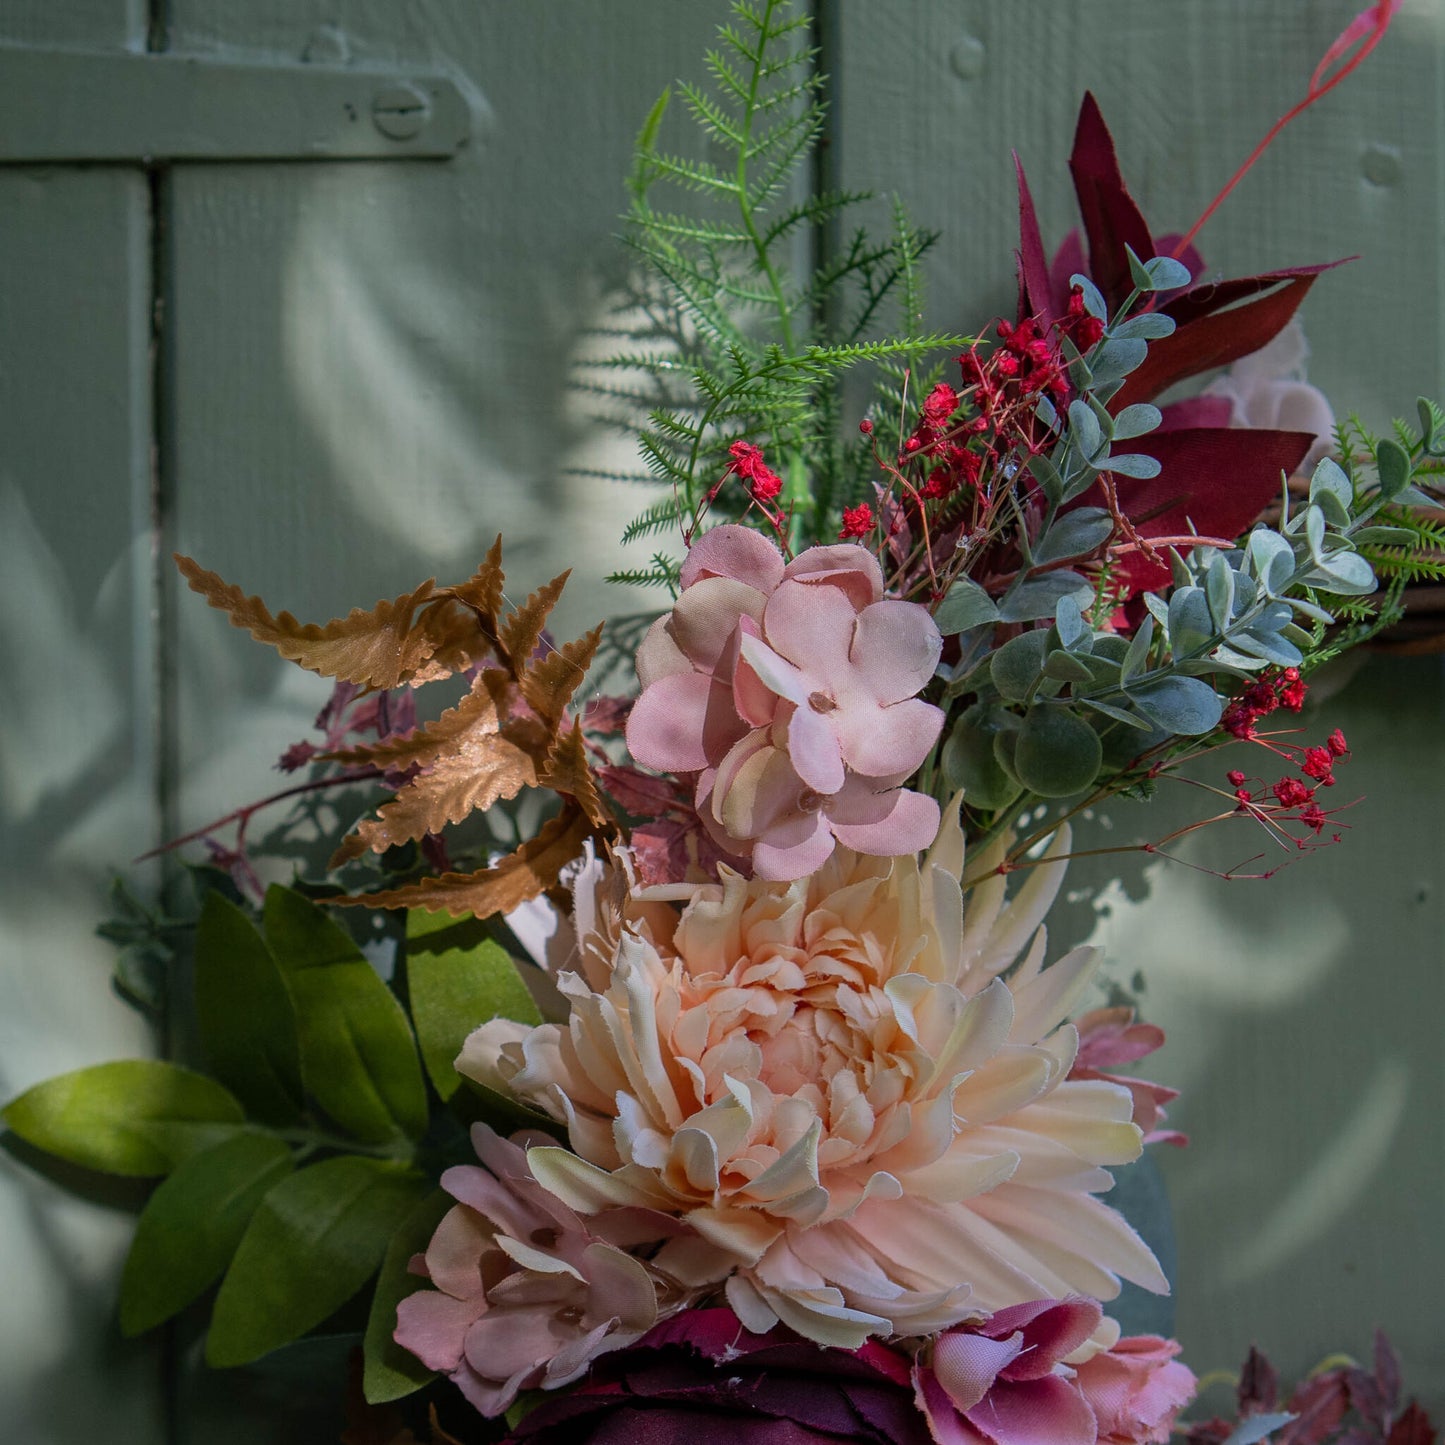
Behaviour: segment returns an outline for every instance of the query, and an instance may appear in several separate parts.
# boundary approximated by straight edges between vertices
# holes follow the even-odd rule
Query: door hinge
[[[181,161],[320,161],[453,156],[469,140],[472,112],[453,80],[424,72],[376,71],[301,63],[237,62],[167,53],[87,52],[0,44],[0,164],[39,164],[65,162],[153,164]]]

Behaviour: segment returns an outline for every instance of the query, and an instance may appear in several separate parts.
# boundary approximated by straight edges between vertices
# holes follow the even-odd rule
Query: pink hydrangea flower
[[[667,1288],[627,1249],[678,1233],[676,1220],[635,1209],[607,1210],[584,1221],[533,1179],[524,1149],[477,1123],[471,1141],[486,1168],[459,1165],[444,1172],[440,1183],[459,1203],[442,1219],[425,1254],[413,1261],[413,1271],[426,1275],[436,1288],[413,1293],[400,1301],[395,1339],[430,1368],[446,1373],[480,1412],[493,1417],[507,1409],[521,1389],[556,1388],[578,1379],[595,1357],[639,1339],[668,1310],[686,1301],[667,1299]],[[522,1143],[551,1142],[548,1136],[519,1136]]]
[[[637,667],[643,689],[628,722],[627,741],[634,758],[644,766],[693,778],[699,815],[731,855],[750,859],[758,876],[778,882],[800,878],[822,865],[837,842],[869,855],[899,855],[927,848],[938,830],[939,810],[934,800],[899,786],[928,756],[942,726],[943,712],[916,696],[933,676],[942,640],[925,607],[884,596],[881,568],[869,550],[851,543],[810,548],[788,564],[768,539],[744,527],[729,524],[709,531],[692,547],[681,573],[682,592],[672,612],[652,627],[638,652]]]
[[[1100,1445],[1163,1445],[1179,1411],[1192,1399],[1197,1383],[1191,1371],[1174,1360],[1180,1346],[1152,1335],[1122,1339],[1103,1351],[1091,1342],[1102,1323],[1099,1303],[1076,1296],[1060,1300],[1037,1300],[1001,1310],[981,1322],[960,1324],[942,1334],[913,1367],[916,1400],[938,1445]]]

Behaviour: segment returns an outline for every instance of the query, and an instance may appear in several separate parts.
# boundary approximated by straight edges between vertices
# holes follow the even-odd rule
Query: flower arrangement
[[[633,417],[657,497],[626,532],[681,540],[623,579],[660,586],[666,607],[559,645],[545,629],[565,577],[509,602],[499,541],[471,578],[307,625],[180,557],[192,589],[287,659],[336,682],[313,742],[287,749],[288,800],[365,794],[365,813],[336,843],[329,872],[263,888],[244,834],[257,803],[194,876],[194,1062],[118,1061],[40,1084],[5,1109],[8,1126],[35,1147],[87,1168],[160,1181],[140,1218],[121,1293],[121,1326],[138,1334],[211,1297],[207,1360],[241,1366],[358,1307],[366,1439],[712,1439],[1164,1443],[1197,1385],[1173,1340],[1126,1331],[1109,1310],[1123,1283],[1168,1292],[1152,1247],[1105,1195],[1150,1142],[1165,1140],[1170,1089],[1116,1072],[1162,1045],[1162,1032],[1119,1005],[1081,1013],[1099,957],[1086,946],[1052,957],[1046,927],[1081,812],[1181,777],[1204,799],[1203,817],[1138,847],[1155,854],[1204,825],[1257,828],[1266,851],[1235,874],[1263,877],[1344,833],[1332,792],[1350,747],[1339,728],[1301,740],[1279,720],[1300,712],[1314,670],[1396,620],[1407,584],[1436,576],[1445,411],[1422,399],[1416,426],[1376,438],[1297,379],[1296,309],[1328,265],[1209,280],[1193,236],[1155,236],[1128,193],[1099,106],[1086,99],[1070,160],[1084,228],[1048,255],[1021,167],[1018,313],[974,337],[923,332],[918,262],[931,243],[900,213],[887,243],[859,236],[796,281],[780,265],[793,234],[848,207],[847,195],[789,206],[785,182],[819,132],[816,90],[786,4],[742,2],[686,106],[734,167],[663,151],[664,95],[639,137],[628,233],[644,273],[618,315],[619,350],[586,383]],[[1238,1421],[1190,1425],[1198,1441],[1434,1440],[1382,1344],[1373,1375],[1340,1364],[1301,1386],[1282,1413],[1262,1359],[1246,1367]],[[1365,57],[1395,9],[1379,3],[1343,34],[1310,83],[1310,104]],[[697,215],[659,201],[669,186],[722,203]],[[1215,750],[1244,744],[1252,763],[1213,771]],[[859,368],[873,368],[873,397],[850,415]],[[149,943],[173,946],[190,922],[164,920]]]

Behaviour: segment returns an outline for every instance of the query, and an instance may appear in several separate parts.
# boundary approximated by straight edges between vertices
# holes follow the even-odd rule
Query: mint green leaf
[[[971,579],[959,577],[950,587],[934,615],[934,620],[943,636],[952,636],[984,624],[998,621],[998,608],[985,590]]]
[[[201,1041],[213,1073],[235,1092],[252,1116],[270,1123],[284,1124],[296,1121],[302,1108],[302,1085],[295,1013],[279,969],[264,940],[245,912],[213,890],[206,897],[197,932],[195,962],[195,1002]]]
[[[353,1296],[379,1266],[393,1233],[429,1186],[420,1175],[390,1161],[345,1154],[302,1169],[275,1184],[256,1209],[221,1285],[206,1346],[206,1360],[216,1368],[247,1364],[309,1331]]]
[[[1064,707],[1039,704],[1030,709],[1024,720],[1014,753],[1014,770],[1026,790],[1046,798],[1066,797],[1084,791],[1096,777],[1102,760],[1102,745],[1099,735],[1089,723]]]
[[[1045,629],[1019,634],[990,655],[989,666],[991,680],[1005,698],[1020,700],[1026,697],[1036,684],[1041,674],[1048,644],[1048,634]]]
[[[512,958],[488,933],[479,919],[457,919],[444,912],[413,909],[407,915],[406,968],[409,1001],[425,1068],[439,1096],[447,1101],[461,1084],[453,1064],[469,1032],[496,1016],[536,1025],[543,1020]]]
[[[1162,421],[1162,414],[1157,407],[1146,403],[1136,403],[1124,408],[1115,416],[1113,435],[1115,441],[1131,439],[1150,433],[1159,427]]]
[[[300,1049],[301,1074],[307,1091],[336,1123],[362,1142],[386,1143],[400,1134],[418,1138],[428,1126],[428,1105],[415,1041],[401,1005],[373,969],[352,939],[315,904],[287,888],[272,886],[265,901],[265,936],[284,978],[295,1009]]]
[[[1088,554],[1107,541],[1114,529],[1114,523],[1106,509],[1082,506],[1064,514],[1039,538],[1033,549],[1034,561],[1038,566]]]
[[[426,1281],[408,1271],[411,1256],[424,1252],[441,1220],[457,1201],[439,1189],[426,1196],[412,1210],[389,1241],[375,1290],[365,1335],[363,1387],[366,1400],[372,1404],[385,1403],[409,1395],[433,1379],[436,1374],[394,1340],[398,1304],[404,1297],[426,1286]]]
[[[1009,622],[1028,621],[1055,617],[1058,601],[1065,596],[1073,596],[1080,601],[1092,595],[1092,585],[1078,573],[1066,569],[1046,573],[1015,586],[999,605],[1000,618]]]
[[[1139,710],[1168,732],[1184,736],[1195,736],[1210,732],[1219,722],[1223,706],[1222,700],[1206,682],[1191,677],[1173,676],[1131,691],[1131,696]]]
[[[992,810],[1006,806],[1019,794],[1019,785],[1000,763],[995,753],[994,738],[1002,730],[1016,730],[1017,720],[1001,709],[976,704],[965,712],[951,731],[939,758],[950,791],[963,790],[966,803],[972,808]]]
[[[45,1081],[13,1100],[3,1111],[4,1122],[25,1141],[63,1159],[87,1168],[125,1176],[152,1177],[169,1173],[173,1158],[145,1133],[147,1125],[174,1123],[240,1123],[244,1117],[240,1104],[222,1085],[203,1075],[159,1060],[124,1060],[92,1066]]]
[[[1411,463],[1408,453],[1395,441],[1387,439],[1379,443],[1376,452],[1380,494],[1388,500],[1398,496],[1409,484],[1411,476]]]
[[[245,1131],[189,1157],[155,1190],[139,1220],[122,1279],[119,1320],[124,1334],[131,1337],[164,1322],[193,1301],[222,1274],[231,1259],[254,1212],[269,1189],[292,1170],[291,1150],[275,1135]]]

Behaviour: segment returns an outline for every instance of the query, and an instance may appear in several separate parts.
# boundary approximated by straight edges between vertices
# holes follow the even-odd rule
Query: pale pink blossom
[[[440,1183],[459,1202],[443,1219],[424,1255],[412,1263],[435,1287],[413,1293],[400,1301],[395,1339],[431,1368],[449,1375],[479,1412],[493,1416],[507,1409],[521,1389],[553,1389],[579,1379],[594,1358],[636,1340],[659,1320],[659,1299],[678,1309],[686,1298],[627,1250],[677,1233],[677,1221],[635,1210],[602,1210],[585,1221],[532,1178],[525,1150],[477,1123],[471,1134],[484,1167],[458,1166],[445,1171]],[[531,1144],[548,1136],[518,1136]]]
[[[542,1109],[566,1126],[571,1148],[534,1146],[528,1156],[535,1177],[582,1216],[625,1205],[667,1212],[688,1224],[689,1235],[663,1245],[652,1264],[689,1287],[726,1286],[727,1299],[749,1329],[762,1333],[779,1320],[816,1342],[854,1347],[870,1335],[922,1334],[1025,1301],[1081,1293],[1112,1299],[1123,1276],[1159,1292],[1168,1288],[1148,1247],[1097,1195],[1113,1184],[1106,1166],[1130,1163],[1141,1151],[1128,1090],[1108,1082],[1070,1079],[1078,1035],[1065,1021],[1093,972],[1093,950],[1079,948],[1045,970],[1042,918],[1061,880],[1062,864],[1044,860],[1011,897],[1002,877],[988,877],[962,906],[963,835],[951,816],[927,858],[873,859],[840,847],[815,874],[785,885],[723,871],[721,883],[632,891],[609,869],[578,895],[573,965],[556,980],[571,1012],[566,1023],[529,1028],[496,1020],[472,1034],[457,1067]]]
[[[1106,1349],[1098,1346],[1102,1310],[1094,1299],[1074,1298],[1026,1302],[943,1332],[915,1361],[913,1375],[916,1400],[938,1445],[1135,1445],[1163,1445],[1180,1410],[1193,1398],[1197,1383],[1191,1371],[1175,1360],[1180,1346],[1152,1335],[1119,1339]]]
[[[1180,1146],[1188,1144],[1188,1137],[1180,1131],[1161,1128],[1167,1119],[1166,1106],[1178,1097],[1178,1090],[1153,1081],[1113,1072],[1115,1066],[1133,1062],[1161,1048],[1165,1041],[1164,1030],[1155,1025],[1136,1022],[1133,1008],[1117,1007],[1090,1011],[1075,1020],[1080,1038],[1079,1051],[1070,1077],[1085,1079],[1103,1079],[1129,1088],[1134,1104],[1133,1120],[1143,1133],[1145,1144],[1164,1142]]]
[[[674,608],[647,633],[636,660],[642,692],[628,720],[627,741],[634,758],[647,767],[693,778],[698,812],[724,849],[770,880],[793,880],[818,868],[838,842],[856,851],[885,856],[917,851],[931,843],[939,822],[935,801],[899,787],[926,759],[941,729],[943,713],[917,696],[933,675],[942,644],[938,629],[922,605],[884,597],[882,572],[873,554],[855,543],[810,548],[788,564],[769,540],[747,528],[727,524],[705,533],[691,548],[681,574],[682,589]]]

